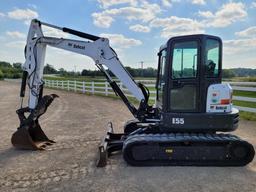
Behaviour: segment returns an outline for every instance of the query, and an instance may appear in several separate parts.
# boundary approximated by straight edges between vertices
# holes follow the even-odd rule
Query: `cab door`
[[[200,94],[199,92],[200,88],[199,77],[199,71],[200,51],[199,40],[191,39],[185,39],[187,40],[181,39],[183,40],[176,40],[170,43],[170,55],[169,57],[170,61],[169,77],[170,75],[169,82],[169,99],[168,97],[169,111],[172,112],[199,112],[199,98]]]
[[[167,51],[165,48],[158,53],[159,58],[158,65],[158,71],[156,85],[156,103],[157,107],[162,108],[164,99],[164,95],[166,84],[166,74],[165,76],[166,60]]]

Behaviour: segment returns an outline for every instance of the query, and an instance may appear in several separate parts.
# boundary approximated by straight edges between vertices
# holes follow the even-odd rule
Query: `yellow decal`
[[[168,153],[173,153],[173,149],[170,148],[168,149],[169,148],[165,149],[165,152]]]

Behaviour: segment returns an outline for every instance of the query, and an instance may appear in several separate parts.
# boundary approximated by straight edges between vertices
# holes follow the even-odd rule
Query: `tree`
[[[0,69],[0,80],[4,78],[4,75],[2,71]]]
[[[102,76],[103,75],[101,71],[97,70],[91,71],[93,70],[88,70],[84,69],[81,74],[83,76],[92,76],[90,77],[98,76]]]
[[[51,65],[50,64],[46,64],[46,66],[44,68],[44,74],[57,74],[58,73],[56,69]]]
[[[236,76],[235,72],[231,69],[223,69],[222,72],[222,77],[225,78],[231,78]]]
[[[64,68],[60,68],[58,71],[59,74],[63,76],[67,75],[68,73]]]
[[[13,67],[16,69],[21,70],[22,68],[22,64],[20,63],[13,63]]]
[[[1,61],[0,62],[0,67],[12,67],[10,63],[9,62]]]

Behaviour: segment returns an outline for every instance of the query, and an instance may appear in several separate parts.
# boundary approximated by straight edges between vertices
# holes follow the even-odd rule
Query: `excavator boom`
[[[43,149],[48,145],[53,144],[53,141],[48,138],[40,127],[39,121],[39,117],[46,112],[46,110],[53,100],[59,96],[55,95],[55,94],[43,96],[43,88],[44,84],[43,77],[43,70],[45,61],[46,47],[50,46],[90,57],[94,60],[96,66],[103,72],[116,94],[120,96],[135,118],[140,118],[140,116],[148,107],[147,103],[148,97],[147,93],[142,85],[136,83],[129,73],[123,66],[114,50],[109,45],[108,39],[99,37],[81,32],[72,29],[59,27],[36,20],[32,20],[29,30],[25,50],[25,56],[26,60],[23,66],[23,76],[21,86],[20,95],[22,102],[25,95],[26,86],[29,86],[29,98],[27,107],[23,107],[21,102],[21,107],[17,111],[20,121],[20,125],[12,137],[12,142],[15,147],[26,149]],[[42,25],[44,25],[83,38],[90,40],[91,41],[83,41],[68,39],[43,36]],[[137,109],[133,106],[114,80],[110,76],[104,66],[110,70],[135,97],[140,103],[140,108]]]

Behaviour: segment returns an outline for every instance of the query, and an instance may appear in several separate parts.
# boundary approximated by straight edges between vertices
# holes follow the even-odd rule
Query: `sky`
[[[141,67],[142,60],[144,67],[152,67],[157,68],[157,54],[159,47],[172,37],[182,35],[204,33],[218,36],[222,38],[224,46],[223,51],[223,68],[230,68],[242,67],[251,68],[256,68],[256,0],[233,1],[229,0],[139,0],[64,0],[60,1],[44,0],[0,0],[0,60],[11,62],[24,62],[24,47],[26,43],[26,38],[31,19],[36,18],[42,21],[62,27],[66,27],[71,28],[110,39],[110,44],[116,51],[123,65],[137,68]],[[46,63],[53,65],[56,69],[63,68],[70,71],[80,71],[83,69],[97,69],[90,58],[54,48],[47,48],[46,57]],[[76,38],[71,35],[55,30],[44,28],[44,35],[67,38]]]

